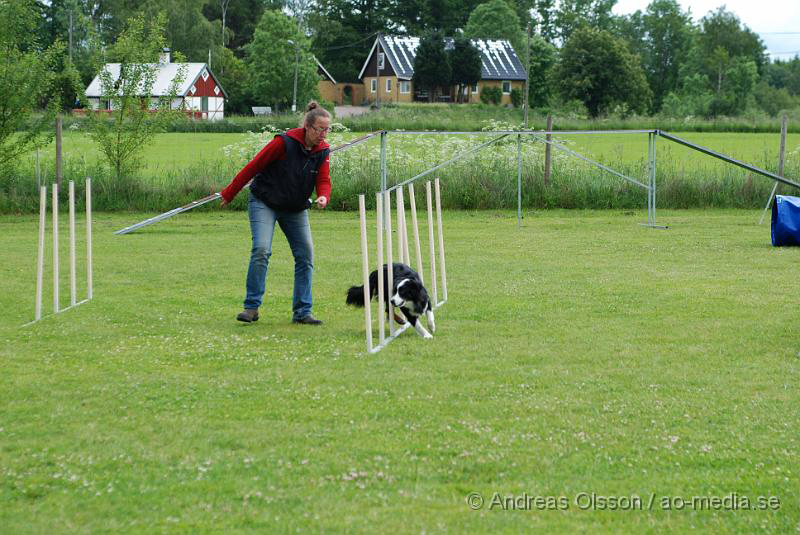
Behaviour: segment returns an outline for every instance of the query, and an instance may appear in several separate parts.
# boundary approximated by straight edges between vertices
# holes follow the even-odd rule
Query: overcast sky
[[[716,10],[720,5],[725,5],[727,10],[736,14],[742,23],[760,35],[772,58],[789,59],[795,55],[800,55],[800,0],[677,0],[685,11],[690,10],[694,20],[698,21],[711,11]],[[650,0],[618,0],[613,12],[620,15],[633,13],[637,10],[645,11]]]

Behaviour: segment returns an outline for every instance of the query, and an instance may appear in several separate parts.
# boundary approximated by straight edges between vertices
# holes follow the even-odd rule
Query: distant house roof
[[[177,96],[186,96],[192,87],[204,73],[204,72],[213,77],[216,84],[222,91],[223,95],[228,98],[227,93],[205,63],[159,63],[157,74],[152,90],[152,96],[165,96],[169,94],[170,86],[178,75],[178,71],[182,66],[186,66],[186,71],[183,80],[178,84]],[[94,78],[86,90],[86,97],[103,97],[99,73]],[[119,78],[120,68],[120,63],[108,63],[102,68],[111,74],[114,79]]]
[[[481,56],[482,67],[481,80],[523,80],[527,78],[524,67],[508,40],[470,39],[471,43],[477,48]],[[381,48],[398,78],[409,80],[413,77],[413,63],[420,40],[418,37],[387,36],[380,36]],[[375,51],[378,44],[377,38],[359,74],[359,79],[363,77],[368,64]],[[451,49],[453,45],[453,38],[445,38],[445,49]]]
[[[314,58],[318,66],[318,74],[322,75],[334,84],[338,83],[337,82],[324,67],[315,56]]]

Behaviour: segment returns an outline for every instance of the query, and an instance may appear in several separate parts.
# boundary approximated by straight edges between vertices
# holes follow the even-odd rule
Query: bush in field
[[[500,87],[486,87],[481,89],[480,98],[481,102],[485,104],[490,104],[499,105],[501,101],[502,93]]]
[[[511,92],[510,96],[512,104],[515,108],[521,107],[523,102],[523,95],[521,90],[517,88],[513,88]]]

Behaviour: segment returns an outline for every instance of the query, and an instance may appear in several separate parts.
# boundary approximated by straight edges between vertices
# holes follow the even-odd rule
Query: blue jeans
[[[293,303],[293,319],[301,319],[311,313],[312,303],[313,246],[307,210],[296,212],[284,212],[274,210],[250,194],[248,210],[252,236],[252,247],[246,283],[246,297],[244,303],[245,309],[257,309],[262,303],[262,298],[265,292],[269,259],[272,253],[272,243],[276,221],[287,238],[295,260]]]

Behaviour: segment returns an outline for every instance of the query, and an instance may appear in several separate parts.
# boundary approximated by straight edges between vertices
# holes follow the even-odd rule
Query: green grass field
[[[430,342],[409,331],[376,355],[364,354],[363,311],[344,307],[344,291],[361,277],[357,216],[349,212],[312,213],[316,253],[315,314],[327,322],[320,329],[290,324],[292,265],[285,239],[278,233],[261,321],[249,326],[233,320],[241,305],[249,244],[246,216],[239,212],[189,213],[124,237],[111,232],[153,214],[95,214],[95,300],[22,329],[33,315],[37,221],[32,216],[1,216],[0,309],[0,525],[4,533],[281,533],[285,532],[422,533],[687,533],[790,533],[800,526],[798,468],[800,354],[797,339],[797,281],[800,249],[770,247],[768,225],[757,226],[758,211],[659,211],[659,220],[668,230],[645,229],[643,212],[529,211],[520,230],[514,212],[445,212],[449,300],[437,313],[437,332]],[[528,496],[531,510],[503,510],[498,499]],[[738,510],[709,509],[712,497],[736,501]],[[554,497],[550,504],[566,510],[537,510],[535,496]],[[607,510],[609,497],[617,497],[635,510]],[[484,497],[482,508],[473,511],[465,500],[476,491]],[[67,299],[66,252],[62,253],[62,302]],[[743,498],[756,507],[761,496],[766,510],[743,510]]]
[[[246,138],[247,134],[165,133],[157,134],[154,141],[144,152],[144,162],[149,174],[157,174],[167,170],[175,170],[205,161],[217,161],[225,158],[223,148]],[[678,136],[750,163],[777,167],[780,138],[780,134],[718,133],[673,132]],[[632,163],[647,159],[647,135],[588,135],[583,134],[557,136],[576,151],[605,162],[619,162]],[[665,164],[678,162],[683,166],[691,166],[712,169],[725,165],[717,160],[668,141],[659,140],[658,158]],[[65,132],[63,140],[64,157],[68,160],[92,162],[97,160],[99,156],[96,146],[85,134],[78,132]],[[397,147],[414,152],[420,152],[421,148],[443,142],[449,137],[440,135],[418,136],[390,136],[390,147]],[[800,134],[788,134],[787,139],[788,164],[797,168],[797,161],[800,157]],[[42,158],[50,164],[55,150],[54,144],[42,150]],[[351,139],[364,134],[351,132],[342,139]],[[474,139],[476,145],[485,140],[479,136],[471,136],[465,139]],[[464,137],[450,136],[452,140]]]

